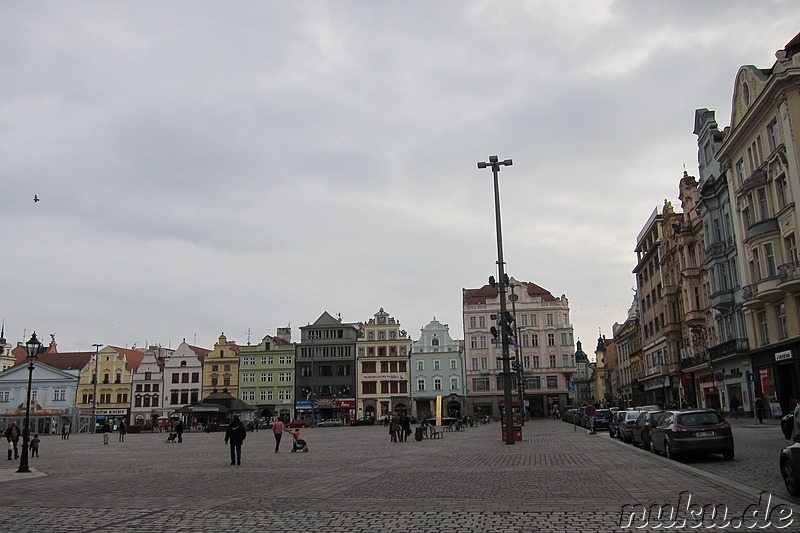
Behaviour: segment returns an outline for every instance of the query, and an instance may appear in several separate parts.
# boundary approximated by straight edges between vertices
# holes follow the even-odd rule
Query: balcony
[[[684,315],[684,321],[688,326],[692,326],[705,324],[706,317],[705,316],[705,312],[701,310],[689,310]]]
[[[780,265],[778,269],[779,273],[779,288],[784,291],[789,292],[798,292],[800,289],[800,261],[796,261]]]
[[[710,359],[709,352],[703,351],[692,356],[682,358],[680,362],[681,369],[685,369],[696,366],[701,365],[707,365],[710,363]]]
[[[653,377],[658,376],[669,374],[669,370],[667,365],[658,365],[648,368],[644,371],[638,373],[638,378],[640,381],[648,379]]]
[[[712,347],[707,352],[712,360],[716,360],[729,355],[747,353],[749,350],[749,341],[744,337],[743,339],[733,339],[724,342]]]
[[[757,303],[758,284],[753,284],[749,285],[742,286],[742,297],[746,305],[750,304]]]
[[[780,281],[777,276],[772,276],[774,277],[764,278],[758,282],[757,295],[757,299],[763,302],[770,303],[774,303],[783,299],[786,293],[779,287]]]
[[[729,289],[727,290],[721,290],[711,294],[711,305],[714,309],[721,310],[726,310],[734,307],[735,303],[734,291]]]

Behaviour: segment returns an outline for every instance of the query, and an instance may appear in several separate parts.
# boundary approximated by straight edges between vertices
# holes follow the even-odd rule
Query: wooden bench
[[[442,438],[442,432],[435,430],[437,429],[433,426],[428,426],[428,438],[431,439]]]

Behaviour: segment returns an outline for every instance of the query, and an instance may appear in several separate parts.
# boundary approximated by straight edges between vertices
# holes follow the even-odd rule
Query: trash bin
[[[421,427],[417,427],[415,433],[415,440],[418,441],[422,441],[424,433],[425,433],[425,429]]]

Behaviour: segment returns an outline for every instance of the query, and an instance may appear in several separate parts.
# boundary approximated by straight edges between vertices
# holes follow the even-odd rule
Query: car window
[[[690,426],[715,425],[720,422],[719,416],[714,412],[704,412],[700,413],[687,413],[680,416],[678,420],[681,425]]]
[[[672,424],[673,417],[673,413],[667,413],[662,416],[657,425],[660,427],[663,426],[668,426]]]

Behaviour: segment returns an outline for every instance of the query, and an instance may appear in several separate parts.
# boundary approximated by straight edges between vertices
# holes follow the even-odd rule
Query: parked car
[[[574,423],[575,416],[577,415],[577,409],[573,408],[571,409],[567,409],[564,413],[562,417],[562,421],[569,423]]]
[[[789,494],[793,496],[800,496],[800,443],[795,442],[785,447],[780,454],[780,470],[784,483]]]
[[[350,424],[353,426],[370,425],[374,425],[374,418],[370,417],[363,417],[355,420]]]
[[[291,428],[306,428],[311,426],[309,425],[311,425],[309,421],[305,419],[296,419],[291,421],[286,424],[286,427]]]
[[[624,442],[631,442],[633,428],[641,412],[639,411],[625,411],[625,417],[618,426],[617,437]]]
[[[613,417],[613,412],[609,409],[597,409],[594,419],[594,429],[597,430],[607,429]],[[591,420],[590,425],[591,427]]]
[[[268,421],[261,421],[259,424],[259,429],[267,429],[272,428],[273,424],[273,422],[266,420]]]
[[[661,408],[657,405],[646,405],[641,407],[637,408],[637,410],[642,411],[661,411]]]
[[[641,446],[645,449],[650,449],[650,433],[663,414],[663,411],[650,411],[642,411],[634,424],[631,433],[631,443],[635,446]]]
[[[682,411],[666,411],[650,434],[651,450],[655,453],[663,452],[668,458],[674,458],[679,455],[715,453],[722,454],[727,461],[734,458],[734,441],[731,426],[713,409],[697,409]]]
[[[317,425],[317,427],[337,427],[342,426],[342,424],[341,420],[337,419],[329,419],[321,421]]]
[[[624,424],[624,421],[627,415],[627,411],[616,411],[609,424],[608,429],[610,437],[614,438],[618,438],[618,429],[620,424]]]

